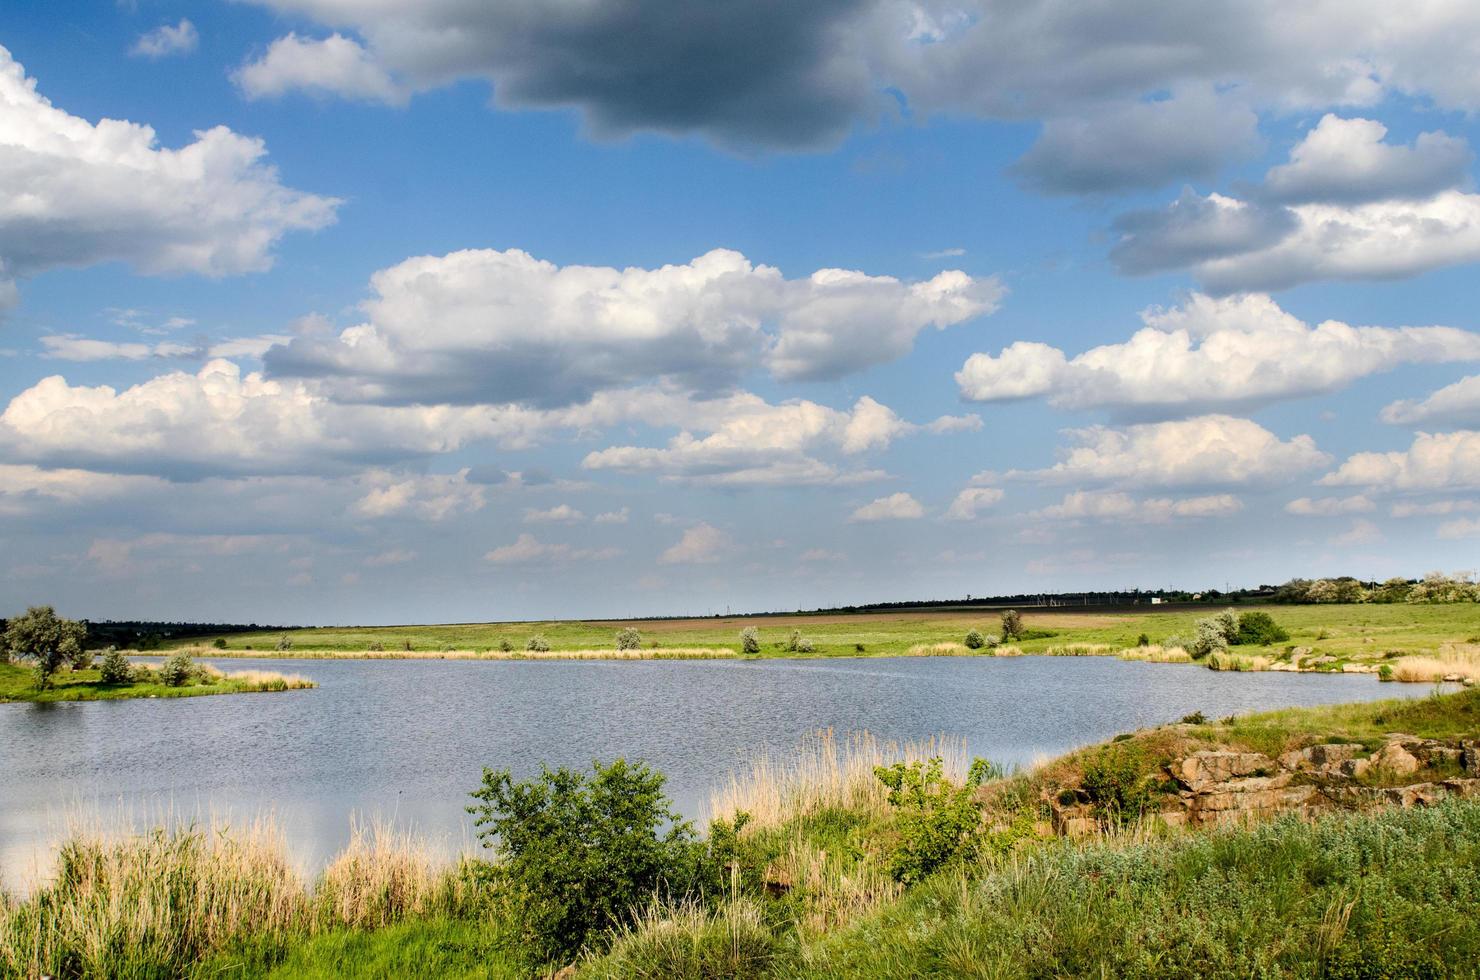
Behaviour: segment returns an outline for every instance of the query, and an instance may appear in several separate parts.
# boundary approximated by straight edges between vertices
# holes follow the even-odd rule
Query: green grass
[[[29,702],[38,703],[109,700],[137,698],[173,698],[275,691],[285,689],[268,679],[242,679],[229,677],[210,683],[194,683],[176,687],[158,683],[104,684],[97,670],[61,671],[54,674],[47,689],[38,691],[35,686],[34,675],[29,667],[12,663],[0,664],[0,702]]]
[[[301,980],[328,980],[345,977],[386,978],[446,978],[450,980],[514,980],[530,976],[529,968],[511,955],[487,922],[436,918],[403,923],[374,931],[338,930],[307,939],[291,947],[285,955],[225,954],[206,961],[189,974],[197,980],[209,978],[255,977]]]
[[[971,628],[990,634],[1000,630],[1000,610],[951,610],[865,614],[787,615],[631,622],[580,621],[318,628],[291,631],[292,649],[279,654],[274,650],[281,632],[224,635],[227,650],[203,650],[202,655],[300,656],[332,651],[365,651],[377,643],[387,652],[401,651],[409,640],[415,653],[434,654],[443,650],[496,650],[505,641],[517,652],[532,634],[543,634],[555,650],[613,649],[616,631],[629,624],[641,632],[645,648],[738,648],[739,631],[749,626],[759,630],[763,657],[798,656],[783,649],[793,628],[814,642],[813,656],[899,656],[918,644],[960,642]],[[1445,605],[1337,605],[1247,607],[1267,609],[1290,634],[1289,642],[1280,646],[1239,648],[1241,652],[1280,655],[1288,645],[1344,660],[1373,661],[1437,651],[1441,644],[1480,636],[1480,603]],[[1213,606],[1182,607],[1167,611],[1149,606],[1132,609],[1079,611],[1023,609],[1031,637],[1016,644],[1029,655],[1072,644],[1099,644],[1117,649],[1135,646],[1141,632],[1157,643],[1172,635],[1191,637],[1195,621],[1222,608]],[[174,639],[173,646],[210,645],[215,635]]]

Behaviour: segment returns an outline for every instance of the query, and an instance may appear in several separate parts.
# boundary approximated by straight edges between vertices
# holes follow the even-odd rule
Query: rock
[[[1395,739],[1384,745],[1370,760],[1372,765],[1396,775],[1409,775],[1422,768],[1422,762],[1411,753],[1403,742]]]
[[[1464,799],[1480,798],[1480,778],[1456,778],[1443,781],[1441,784],[1449,794]]]
[[[1418,805],[1427,806],[1436,804],[1447,795],[1446,789],[1437,783],[1420,783],[1405,786],[1389,788],[1382,791],[1382,799],[1386,802],[1396,804],[1403,807],[1410,807]]]
[[[1343,673],[1375,673],[1378,669],[1374,664],[1360,663],[1347,663],[1342,665],[1341,669]]]
[[[1462,742],[1462,764],[1465,771],[1469,774],[1475,776],[1480,776],[1480,741],[1467,740]]]
[[[1237,778],[1256,776],[1274,771],[1277,767],[1273,760],[1259,753],[1223,751],[1205,751],[1195,753],[1177,762],[1172,763],[1168,768],[1170,775],[1189,790],[1197,791]]]
[[[1352,743],[1312,745],[1283,754],[1279,761],[1285,768],[1303,770],[1327,770],[1335,773],[1341,764],[1356,758],[1366,752],[1363,745]]]

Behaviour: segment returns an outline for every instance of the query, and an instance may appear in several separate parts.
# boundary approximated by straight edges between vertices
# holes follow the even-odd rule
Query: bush
[[[983,814],[984,803],[978,798],[977,788],[985,779],[1002,773],[983,760],[976,760],[964,786],[954,785],[943,776],[943,759],[935,757],[929,760],[874,767],[875,776],[889,789],[888,802],[894,808],[898,842],[889,858],[888,867],[892,877],[904,884],[917,883],[951,862],[971,860],[978,856],[984,839]]]
[[[1195,637],[1188,651],[1197,659],[1225,650],[1230,644],[1238,642],[1238,634],[1240,617],[1233,610],[1229,609],[1214,616],[1198,620],[1195,624]]]
[[[616,647],[619,651],[634,650],[641,647],[642,641],[640,633],[635,629],[628,627],[616,633]]]
[[[964,638],[964,644],[967,648],[975,650],[980,649],[985,645],[985,640],[981,632],[975,629],[971,629],[966,634]]]
[[[515,783],[508,770],[485,770],[482,787],[471,795],[479,802],[469,808],[485,847],[497,848],[502,859],[490,869],[526,942],[544,961],[567,962],[585,947],[599,943],[603,931],[632,923],[638,908],[695,895],[713,872],[704,847],[688,822],[681,820],[662,791],[664,776],[641,764],[618,759],[609,765],[593,764],[592,773],[544,767],[539,779]]]
[[[507,653],[513,651],[514,647],[510,640],[505,638],[500,641],[499,646],[500,651]]]
[[[71,659],[71,664],[74,669],[79,670],[86,670],[91,669],[94,663],[95,655],[93,651],[88,649],[83,648],[78,650]]]
[[[1143,632],[1138,637],[1136,646],[1143,648],[1150,645],[1150,640],[1149,635]]]
[[[114,647],[110,646],[104,651],[100,666],[101,681],[105,684],[115,685],[128,684],[132,679],[132,670],[127,658]]]
[[[757,630],[752,627],[747,627],[741,631],[740,635],[742,652],[746,654],[758,654],[760,651],[760,642]]]
[[[275,650],[279,652],[284,652],[290,650],[293,646],[293,639],[286,633],[282,633],[276,642]]]
[[[167,686],[178,687],[188,684],[196,674],[196,667],[191,657],[184,653],[179,653],[167,659],[159,670],[160,681]]]
[[[1148,763],[1143,752],[1136,745],[1112,745],[1099,748],[1084,765],[1081,787],[1089,797],[1095,815],[1102,823],[1112,826],[1126,825],[1139,819],[1151,806],[1151,792],[1147,784]]]
[[[1207,719],[1204,713],[1200,710],[1183,716],[1179,721],[1184,724],[1201,725],[1207,724]]]
[[[814,649],[814,644],[810,639],[803,636],[799,630],[793,630],[790,635],[785,648],[788,652],[799,653],[811,653]]]
[[[1395,678],[1393,665],[1384,663],[1378,668],[1378,679],[1385,682],[1394,680]]]
[[[1015,610],[1007,610],[1002,613],[1001,621],[1002,625],[1002,640],[1004,641],[1023,638],[1025,628],[1021,614]]]
[[[408,639],[404,639],[402,645],[403,650],[410,653],[414,649],[412,640]]]
[[[383,643],[379,641],[371,641],[367,646],[367,652],[384,652],[385,648]]]
[[[551,649],[548,641],[542,634],[535,634],[528,639],[525,646],[525,650],[531,652],[547,652]]]
[[[34,678],[38,689],[44,689],[49,683],[51,675],[65,663],[74,663],[83,653],[82,645],[86,637],[86,624],[80,621],[73,621],[58,617],[51,606],[28,607],[27,612],[7,621],[3,643],[11,656],[34,661]]]
[[[1286,642],[1290,635],[1267,613],[1260,611],[1250,611],[1238,617],[1238,624],[1234,642],[1243,645],[1269,645],[1273,643]]]
[[[213,648],[218,649],[227,649],[227,641],[222,637],[217,637],[213,642]]]

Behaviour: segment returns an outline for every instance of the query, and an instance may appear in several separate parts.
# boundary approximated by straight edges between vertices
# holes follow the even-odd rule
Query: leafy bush
[[[973,650],[982,648],[985,644],[985,640],[981,632],[975,629],[971,629],[966,634],[964,638],[964,643],[966,647]]]
[[[1243,614],[1237,618],[1238,624],[1234,642],[1243,645],[1269,645],[1273,643],[1286,642],[1290,635],[1267,613],[1260,611],[1251,611]]]
[[[1002,613],[1001,621],[1002,625],[1001,635],[1004,642],[1010,640],[1023,638],[1024,626],[1021,614],[1015,610],[1007,610]]]
[[[37,688],[44,689],[49,683],[51,675],[65,663],[75,663],[83,654],[83,643],[86,637],[86,623],[59,618],[51,606],[29,607],[26,613],[9,620],[6,625],[3,644],[12,657],[34,660],[34,675]]]
[[[785,647],[788,652],[812,653],[814,649],[813,643],[810,639],[803,636],[799,630],[793,630],[790,635]]]
[[[1393,665],[1384,663],[1378,668],[1378,679],[1385,682],[1395,680]]]
[[[639,649],[642,643],[641,635],[637,630],[629,627],[619,631],[616,635],[616,647],[619,651]]]
[[[1199,710],[1183,716],[1179,721],[1184,724],[1201,725],[1207,724],[1207,716],[1200,710]]]
[[[752,627],[747,627],[741,631],[740,636],[741,640],[742,652],[746,654],[758,654],[760,651],[760,642],[758,633],[756,629]]]
[[[275,650],[279,652],[289,651],[293,645],[293,639],[286,633],[282,633],[276,642]]]
[[[943,759],[936,757],[929,760],[874,767],[875,776],[889,789],[888,802],[894,809],[899,840],[887,862],[890,875],[905,885],[920,881],[951,862],[972,860],[980,853],[985,831],[982,819],[984,805],[975,790],[984,780],[1002,773],[983,760],[975,760],[965,785],[957,786],[943,776]]]
[[[513,651],[513,645],[509,639],[505,638],[500,641],[499,646],[500,651],[507,653]]]
[[[105,649],[100,666],[101,681],[105,684],[128,684],[132,679],[132,672],[131,667],[126,657],[114,647],[111,646]]]
[[[548,652],[550,649],[550,645],[547,639],[541,634],[536,634],[528,638],[525,646],[525,650],[531,652]]]
[[[1148,762],[1143,751],[1134,744],[1112,744],[1095,751],[1084,765],[1081,787],[1089,797],[1095,816],[1107,825],[1116,826],[1132,823],[1151,808],[1152,796],[1147,780]]]
[[[383,643],[379,641],[371,641],[367,646],[367,651],[372,652],[384,652],[385,648]]]
[[[635,911],[652,903],[693,896],[712,872],[706,849],[687,821],[682,821],[663,792],[663,774],[619,758],[608,766],[593,762],[592,773],[544,767],[538,779],[516,783],[508,770],[485,769],[482,786],[471,795],[479,802],[470,807],[484,847],[497,848],[502,858],[491,871],[526,942],[543,960],[566,962],[583,948],[599,941],[602,931],[632,923]]]
[[[213,647],[216,649],[227,649],[227,642],[224,637],[217,637],[213,642]]]
[[[1229,645],[1237,642],[1240,616],[1230,609],[1213,616],[1198,620],[1195,624],[1194,640],[1188,650],[1195,657],[1200,658],[1225,650]]]
[[[410,652],[414,649],[412,640],[408,638],[404,640],[402,646],[404,651]]]
[[[94,664],[95,654],[91,649],[80,648],[71,659],[71,664],[74,669],[79,670],[86,670],[91,669]]]
[[[173,687],[184,686],[192,680],[196,673],[196,667],[191,657],[184,653],[179,653],[168,658],[160,668],[159,673],[160,679],[163,684]]]
[[[1137,643],[1137,647],[1146,647],[1150,645],[1150,640],[1149,635],[1143,632],[1138,636]]]

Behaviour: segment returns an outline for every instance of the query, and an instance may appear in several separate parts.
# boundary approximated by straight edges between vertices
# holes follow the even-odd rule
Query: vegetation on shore
[[[316,683],[299,675],[257,670],[223,671],[209,665],[195,664],[184,658],[188,662],[167,670],[168,662],[156,668],[130,664],[125,675],[109,674],[100,668],[63,669],[52,675],[46,689],[36,688],[34,671],[14,664],[0,663],[0,702],[48,702],[114,700],[136,698],[174,698],[213,695],[287,691],[314,688]]]
[[[504,772],[486,772],[474,809],[493,846],[492,859],[439,860],[414,839],[380,828],[363,829],[311,884],[295,870],[275,829],[267,823],[232,831],[188,827],[118,838],[81,830],[61,847],[56,877],[26,898],[0,898],[0,976],[328,976],[359,974],[532,978],[568,965],[578,977],[1245,976],[1446,976],[1480,960],[1480,801],[1449,800],[1425,809],[1281,819],[1259,826],[1183,832],[1126,819],[1089,841],[1058,838],[1044,827],[1044,808],[1069,779],[1135,801],[1134,786],[1156,772],[1156,746],[1172,737],[1272,751],[1312,742],[1375,741],[1394,732],[1445,738],[1480,734],[1480,690],[1426,699],[1289,710],[1143,731],[1016,775],[968,761],[959,741],[895,746],[863,736],[820,736],[795,757],[761,759],[715,793],[705,835],[673,817],[659,773],[622,761],[583,772],[560,769],[521,783]]]

